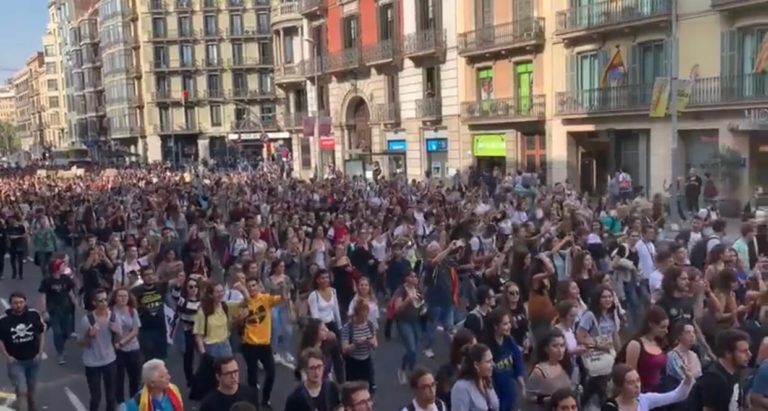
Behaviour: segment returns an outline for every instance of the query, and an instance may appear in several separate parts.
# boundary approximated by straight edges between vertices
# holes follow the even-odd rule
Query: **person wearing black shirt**
[[[75,304],[75,284],[71,277],[62,275],[63,260],[55,260],[52,265],[52,271],[50,276],[43,278],[39,287],[38,292],[42,294],[41,305],[41,311],[43,318],[47,321],[53,332],[53,340],[54,346],[58,355],[58,362],[61,366],[65,363],[64,354],[65,345],[70,332],[75,331],[71,329],[73,308]]]
[[[107,256],[103,248],[97,245],[97,246],[90,248],[87,257],[80,268],[83,281],[81,292],[83,295],[84,306],[87,311],[91,311],[95,309],[93,302],[92,293],[98,289],[104,289],[109,293],[112,289],[114,280],[113,275],[115,270],[114,266]]]
[[[258,392],[245,385],[239,384],[239,366],[234,357],[218,358],[214,363],[214,369],[218,385],[217,389],[208,393],[202,401],[199,410],[202,411],[210,411],[229,410],[235,404],[239,402],[247,402],[253,404],[258,404]]]
[[[144,359],[165,359],[167,355],[167,335],[164,308],[164,299],[170,285],[176,285],[176,280],[172,279],[169,283],[158,282],[154,270],[150,267],[144,267],[141,271],[142,284],[131,289],[137,301],[137,309],[141,323],[138,337]]]
[[[479,339],[484,336],[484,323],[485,318],[495,304],[495,298],[493,293],[488,286],[482,285],[475,291],[475,298],[477,302],[477,306],[473,310],[468,313],[466,318],[464,321],[464,327],[472,331],[476,338]]]
[[[8,251],[9,240],[8,240],[6,223],[4,218],[0,217],[0,280],[2,280],[4,276],[5,260],[5,256]]]
[[[27,238],[27,231],[25,226],[23,225],[19,216],[13,216],[10,220],[9,225],[6,231],[9,239],[9,246],[10,261],[12,269],[12,278],[14,279],[18,278],[23,280],[23,270],[24,260],[27,254],[27,249],[28,245]]]
[[[693,409],[705,411],[728,411],[742,409],[742,389],[739,376],[740,371],[747,367],[751,356],[748,335],[741,331],[732,329],[722,331],[717,338],[717,361],[707,368],[697,382],[691,396]]]
[[[322,352],[316,348],[307,348],[301,354],[299,360],[299,370],[305,377],[298,387],[287,397],[285,405],[285,411],[331,411],[337,409],[340,404],[339,393],[338,389],[334,383],[327,379],[323,378],[324,372],[324,364],[325,358]]]
[[[36,310],[28,308],[26,295],[19,292],[13,292],[9,298],[11,307],[0,320],[0,350],[7,360],[8,364],[8,373],[16,392],[18,410],[25,411],[35,409],[34,395],[40,363],[40,357],[43,351],[43,346],[45,327],[41,316]]]

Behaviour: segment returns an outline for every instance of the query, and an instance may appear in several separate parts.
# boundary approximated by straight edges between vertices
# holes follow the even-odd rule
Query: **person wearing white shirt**
[[[400,411],[448,411],[445,403],[436,396],[436,380],[430,371],[422,367],[417,367],[411,374],[409,380],[409,385],[414,395],[412,401],[404,406]]]
[[[649,276],[649,284],[650,300],[653,305],[661,297],[663,292],[662,287],[662,283],[664,276],[664,272],[674,263],[670,252],[663,250],[656,255],[656,269]]]
[[[670,392],[664,393],[641,393],[641,388],[640,377],[637,371],[630,366],[623,364],[618,364],[613,369],[611,376],[615,396],[611,398],[602,406],[601,410],[614,410],[618,411],[625,410],[648,411],[669,405],[681,402],[687,398],[694,384],[694,378],[687,366],[683,366],[684,374],[684,379],[676,389]]]
[[[125,260],[122,263],[118,264],[113,275],[115,287],[131,287],[137,284],[138,281],[141,281],[138,275],[142,268],[143,267],[148,266],[152,258],[150,256],[138,257],[138,248],[134,245],[127,247]]]
[[[639,259],[638,269],[639,267],[639,279],[647,281],[650,275],[655,269],[654,259],[656,252],[654,242],[656,233],[655,228],[648,226],[643,229],[643,235],[641,241],[638,241],[636,247]]]

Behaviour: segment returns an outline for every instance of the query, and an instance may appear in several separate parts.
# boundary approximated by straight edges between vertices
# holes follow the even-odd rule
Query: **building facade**
[[[42,112],[39,102],[40,91],[39,93],[40,79],[44,71],[44,57],[42,52],[37,52],[27,59],[25,66],[14,75],[13,83],[16,105],[16,132],[21,144],[22,149],[30,151],[40,151],[42,144],[42,134],[43,127]]]
[[[16,98],[12,81],[8,84],[0,85],[0,122],[10,124],[15,126],[16,122]]]
[[[60,147],[69,143],[65,102],[65,88],[61,47],[61,35],[58,10],[54,1],[50,1],[48,5],[49,20],[42,40],[44,57],[45,73],[44,78],[45,92],[42,98],[42,103],[45,108],[45,122],[44,139],[47,146],[52,147]]]

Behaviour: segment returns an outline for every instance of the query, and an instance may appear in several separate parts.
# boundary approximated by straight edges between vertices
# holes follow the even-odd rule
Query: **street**
[[[47,333],[45,345],[46,358],[42,361],[37,396],[39,409],[45,409],[59,411],[84,411],[88,409],[89,396],[84,373],[84,368],[80,360],[81,350],[72,338],[68,341],[66,351],[67,364],[63,366],[57,365],[51,334]],[[392,341],[387,341],[380,335],[380,347],[375,354],[377,393],[376,402],[376,410],[399,410],[410,399],[410,392],[408,388],[397,384],[396,373],[403,350],[394,332]],[[10,279],[10,269],[6,263],[5,279],[0,282],[0,304],[4,309],[8,308],[8,296],[13,291],[19,290],[26,294],[32,307],[39,306],[40,296],[37,292],[40,279],[39,268],[28,262],[25,266],[25,277],[23,281]],[[273,410],[283,410],[285,399],[296,386],[292,370],[277,364],[277,375],[272,397]],[[197,404],[186,400],[187,390],[183,374],[181,354],[176,348],[170,348],[167,364],[173,380],[185,394],[185,410],[197,410]],[[15,396],[4,366],[0,379],[0,411],[11,411],[10,405],[4,407],[4,403],[10,403]],[[445,343],[437,345],[435,360],[430,360],[420,354],[419,362],[436,371],[440,364],[447,359]],[[245,366],[240,358],[241,381],[246,381]],[[79,310],[78,315],[82,317],[83,311]],[[296,345],[299,337],[295,336]],[[263,371],[259,375],[263,379]]]

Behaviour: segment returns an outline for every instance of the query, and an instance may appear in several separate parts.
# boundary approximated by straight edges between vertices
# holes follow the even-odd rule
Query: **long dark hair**
[[[210,316],[214,314],[216,308],[215,305],[215,288],[221,284],[215,282],[211,282],[205,285],[204,292],[200,296],[200,308],[205,316]]]
[[[623,346],[617,355],[617,362],[622,362],[626,361],[626,353],[629,343],[633,341],[639,341],[644,336],[650,333],[652,324],[661,324],[663,321],[668,320],[668,316],[665,310],[657,305],[651,305],[648,309],[638,330]],[[657,338],[656,341],[662,349],[666,350],[667,342],[666,344],[666,339]]]
[[[488,313],[484,321],[485,327],[485,343],[489,345],[496,345],[495,333],[495,329],[502,323],[505,317],[510,317],[510,313],[506,310],[501,308],[497,308]]]
[[[475,364],[481,362],[485,353],[490,351],[490,348],[484,344],[478,343],[464,349],[464,353],[461,365],[459,369],[458,379],[471,380],[469,381],[477,382],[479,378],[478,370]]]
[[[451,341],[449,359],[450,357],[450,364],[457,367],[462,363],[464,347],[471,343],[475,338],[474,334],[469,329],[461,327],[456,333]]]
[[[547,350],[549,346],[555,339],[560,338],[565,339],[564,335],[558,328],[554,328],[547,332],[537,343],[535,349],[535,361],[540,363],[549,361]]]
[[[603,309],[601,305],[601,297],[604,292],[610,292],[613,296],[613,291],[608,287],[604,285],[598,285],[592,294],[588,305],[588,309],[594,314],[595,318],[599,321],[601,316],[604,314]],[[605,314],[609,314],[615,311],[616,307],[614,302],[612,306]]]

